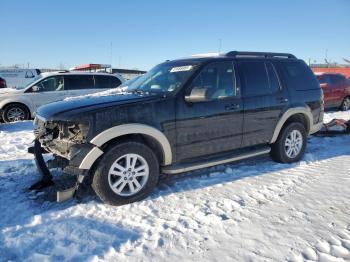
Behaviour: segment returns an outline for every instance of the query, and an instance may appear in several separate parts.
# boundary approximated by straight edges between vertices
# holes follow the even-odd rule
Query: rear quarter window
[[[112,77],[111,75],[111,88],[114,88],[119,86],[123,83],[116,77]]]
[[[101,75],[96,75],[94,76],[95,80],[95,88],[100,89],[109,89],[111,86],[111,78],[109,76]]]
[[[285,84],[290,88],[292,88],[296,90],[303,90],[320,89],[319,84],[316,78],[311,70],[304,62],[300,61],[286,61],[280,64],[283,66],[284,72]]]
[[[95,88],[102,89],[108,89],[118,87],[121,83],[121,81],[117,78],[113,76],[99,75],[95,75]]]

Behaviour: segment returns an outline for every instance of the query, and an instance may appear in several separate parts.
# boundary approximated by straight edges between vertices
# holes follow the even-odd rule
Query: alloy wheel
[[[343,101],[342,110],[345,111],[346,111],[350,109],[350,98],[348,97]]]
[[[18,107],[14,107],[14,108],[9,109],[6,115],[8,120],[11,122],[24,120],[25,118],[25,114],[24,110]]]
[[[303,144],[303,139],[302,135],[300,131],[295,129],[296,130],[292,130],[287,136],[285,142],[285,151],[286,155],[290,158],[294,158],[298,156],[301,151]]]
[[[144,188],[148,180],[149,174],[149,167],[147,161],[141,156],[137,154],[133,154],[129,153],[131,154],[126,154],[118,158],[112,165],[109,170],[108,176],[108,180],[110,188],[118,195],[123,196],[132,196],[134,195]]]

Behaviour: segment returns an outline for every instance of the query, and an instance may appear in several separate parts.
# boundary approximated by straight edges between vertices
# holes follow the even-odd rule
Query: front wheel
[[[93,177],[92,187],[102,201],[112,205],[121,205],[138,201],[146,197],[154,188],[158,182],[159,172],[159,163],[157,158],[153,151],[146,145],[138,142],[122,142],[124,143],[117,144],[108,149],[99,162]]]
[[[19,121],[28,120],[30,119],[30,113],[26,107],[20,104],[11,104],[7,106],[6,106],[4,110],[3,109],[2,119],[7,123]]]
[[[350,97],[346,97],[343,101],[341,105],[341,109],[342,111],[346,111],[350,109]]]
[[[276,161],[282,163],[291,163],[299,161],[301,159],[305,152],[307,136],[305,128],[301,123],[291,123],[284,127],[280,133],[278,138],[276,142],[271,146],[271,157]]]

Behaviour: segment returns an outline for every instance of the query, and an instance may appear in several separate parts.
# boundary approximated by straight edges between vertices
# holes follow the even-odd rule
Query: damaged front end
[[[46,187],[54,184],[52,176],[49,170],[53,168],[61,168],[65,174],[72,175],[76,177],[74,185],[72,185],[68,188],[64,188],[57,191],[57,201],[60,202],[73,197],[76,193],[79,186],[82,182],[88,171],[86,170],[79,169],[79,166],[82,160],[93,147],[92,145],[87,142],[87,137],[89,129],[89,123],[82,121],[77,122],[71,121],[49,121],[39,116],[37,116],[34,121],[35,129],[34,127],[35,140],[34,147],[28,149],[28,151],[35,154],[35,160],[42,177],[40,181],[31,186],[30,190],[40,190]],[[46,163],[43,158],[42,153],[52,153],[53,157]]]

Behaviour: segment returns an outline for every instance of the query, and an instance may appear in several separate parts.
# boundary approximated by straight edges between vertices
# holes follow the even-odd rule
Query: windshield
[[[139,77],[135,81],[131,81],[126,88],[127,91],[139,91],[153,93],[169,93],[179,89],[187,80],[193,72],[196,65],[188,63],[165,63],[156,66],[145,74]]]
[[[124,82],[121,86],[120,84],[120,88],[124,87],[128,87],[129,86],[142,76],[143,75],[138,75],[140,76],[137,76]]]

